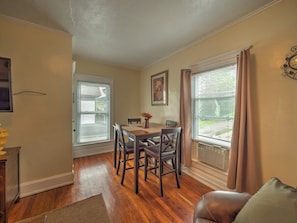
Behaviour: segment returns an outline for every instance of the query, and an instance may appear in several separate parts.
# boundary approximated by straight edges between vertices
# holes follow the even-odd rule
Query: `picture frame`
[[[166,70],[159,73],[155,74],[151,76],[151,104],[154,105],[168,105],[168,70]]]
[[[13,99],[12,95],[11,76],[11,60],[10,58],[0,57],[0,112],[13,112],[13,106],[12,99]]]

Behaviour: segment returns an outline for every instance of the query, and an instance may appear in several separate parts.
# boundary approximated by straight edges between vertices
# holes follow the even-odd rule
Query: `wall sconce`
[[[281,68],[284,70],[283,75],[286,76],[290,77],[292,79],[297,80],[297,46],[293,46],[291,49],[291,51],[288,55],[287,53],[286,59],[285,57],[286,62]]]

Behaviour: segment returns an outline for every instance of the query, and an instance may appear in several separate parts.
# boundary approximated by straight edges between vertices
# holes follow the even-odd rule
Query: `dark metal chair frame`
[[[147,173],[148,171],[159,178],[160,190],[160,194],[163,198],[163,185],[162,178],[163,176],[171,173],[175,173],[177,187],[180,188],[180,185],[178,177],[177,158],[178,160],[178,150],[180,145],[181,131],[181,127],[177,127],[173,128],[165,128],[161,130],[160,143],[156,145],[149,146],[144,149],[145,153],[145,162],[144,166],[145,166],[144,180],[147,181]],[[149,166],[149,160],[155,159],[154,165]],[[166,170],[163,165],[169,160],[171,160],[171,165],[166,165]]]
[[[165,123],[166,126],[173,127],[177,127],[178,123],[175,121],[170,120],[166,120]]]
[[[124,134],[121,125],[120,125],[117,123],[115,123],[116,134],[118,135],[119,153],[118,162],[116,172],[117,176],[118,175],[121,163],[123,166],[121,180],[121,185],[123,185],[125,176],[126,170],[133,169],[135,168],[133,166],[127,167],[127,162],[134,159],[134,155],[133,157],[129,157],[130,154],[134,154],[134,142],[132,141],[127,137],[130,140],[127,142],[125,141]],[[146,144],[140,143],[140,145],[138,149],[140,150],[140,153],[144,151],[144,146],[145,148]],[[140,156],[140,159],[144,158],[144,156]],[[140,165],[139,166],[139,167],[144,166],[144,164]],[[122,156],[123,154],[123,158]]]
[[[151,138],[147,140],[150,145],[155,145],[159,143],[160,143],[160,137],[153,137],[155,138]],[[175,121],[170,120],[166,120],[165,123],[166,126],[169,127],[177,127],[178,123]]]
[[[140,124],[141,122],[141,118],[128,118],[128,124],[134,124],[132,123]]]

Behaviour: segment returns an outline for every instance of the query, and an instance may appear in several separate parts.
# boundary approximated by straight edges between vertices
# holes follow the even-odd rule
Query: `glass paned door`
[[[100,142],[110,140],[110,87],[108,84],[104,84],[95,82],[77,81],[77,116],[76,124],[77,122],[76,131],[76,143],[80,144],[85,143]]]

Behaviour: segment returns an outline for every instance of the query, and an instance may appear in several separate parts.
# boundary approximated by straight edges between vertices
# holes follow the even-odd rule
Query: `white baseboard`
[[[69,172],[71,173],[67,173],[41,179],[20,184],[20,197],[24,197],[28,196],[42,192],[52,189],[71,184],[74,182],[74,172]]]
[[[110,152],[114,151],[114,145],[113,141],[111,142],[102,143],[86,145],[78,146],[74,146],[73,149],[73,158],[77,158],[87,156],[104,153]]]
[[[25,197],[52,189],[71,184],[74,182],[74,172],[69,172],[71,173],[67,173],[54,176],[40,179],[33,181],[22,183],[20,186],[20,197]],[[114,150],[114,146],[113,142],[105,142],[107,143],[94,144],[82,146],[77,146],[73,148],[73,158],[83,157],[86,156],[109,152],[113,151]]]
[[[192,166],[188,168],[184,167],[183,172],[192,177],[196,179],[200,182],[211,188],[215,190],[229,190],[226,185],[227,179],[227,173],[224,172],[220,170],[218,170],[207,165],[197,162],[197,163],[192,161]]]

